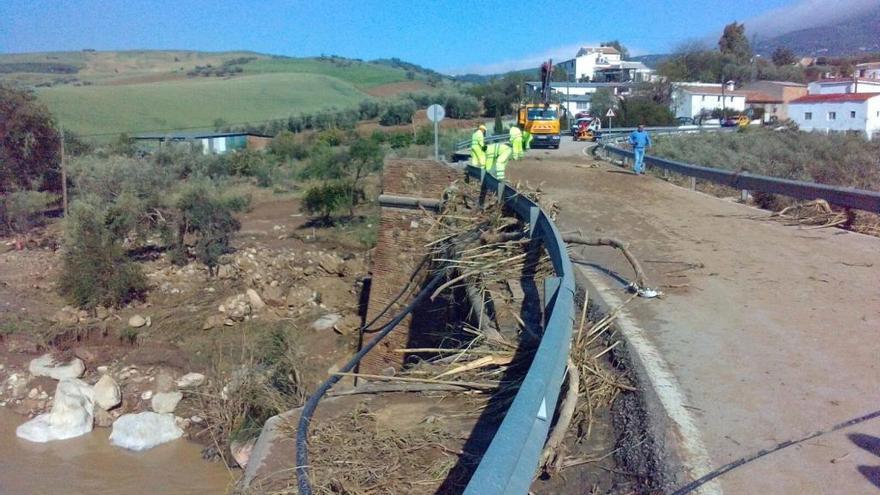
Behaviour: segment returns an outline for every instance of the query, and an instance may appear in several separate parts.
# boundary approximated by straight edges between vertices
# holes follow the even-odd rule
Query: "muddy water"
[[[108,440],[110,429],[97,427],[92,433],[74,439],[40,444],[25,441],[15,437],[15,428],[25,420],[0,406],[0,495],[21,494],[46,495],[59,493],[96,495],[113,494],[139,495],[170,494],[224,494],[233,480],[221,463],[207,463],[200,458],[200,446],[183,440],[175,441],[141,453],[132,452],[112,446]]]

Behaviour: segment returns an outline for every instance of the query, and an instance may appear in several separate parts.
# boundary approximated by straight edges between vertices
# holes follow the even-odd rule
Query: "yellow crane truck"
[[[553,67],[551,59],[541,65],[541,86],[540,103],[526,103],[519,106],[517,118],[517,123],[522,130],[530,134],[530,148],[542,147],[558,149],[561,141],[560,133],[561,129],[560,119],[561,113],[565,111],[559,104],[550,103],[551,79]]]

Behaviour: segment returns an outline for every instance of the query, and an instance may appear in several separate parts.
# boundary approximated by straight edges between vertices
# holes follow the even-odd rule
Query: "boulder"
[[[342,258],[332,253],[325,253],[319,257],[318,262],[320,268],[329,274],[338,275],[343,275],[345,267],[344,262]]]
[[[226,319],[224,315],[220,314],[218,315],[212,315],[207,318],[203,324],[202,330],[209,330],[213,328],[219,327],[223,325]]]
[[[175,417],[171,414],[161,414],[154,412],[148,411],[136,414],[126,414],[119,417],[112,425],[112,432],[109,438],[112,444],[127,449],[137,451],[147,450],[156,446],[180,438],[184,432],[175,424]]]
[[[20,438],[30,441],[40,443],[77,437],[91,431],[93,427],[94,411],[94,399],[92,387],[79,379],[66,379],[60,381],[55,392],[51,411],[46,414],[42,414],[16,428],[16,435]]]
[[[253,289],[250,288],[246,290],[246,295],[250,304],[251,308],[254,310],[259,310],[265,308],[266,304],[262,299],[258,293]]]
[[[290,289],[286,297],[286,302],[287,306],[297,308],[305,306],[314,301],[315,297],[315,293],[311,288],[304,286],[297,286]]]
[[[331,329],[338,323],[339,323],[342,318],[338,313],[331,313],[321,317],[311,324],[311,329],[318,331],[323,331]]]
[[[186,374],[179,379],[176,383],[179,389],[184,389],[195,388],[201,386],[205,381],[205,377],[203,374],[191,372]]]
[[[17,373],[13,373],[7,378],[6,383],[10,391],[10,395],[12,399],[22,399],[28,392],[29,375],[20,375]]]
[[[140,315],[134,315],[129,318],[128,322],[128,326],[134,328],[139,328],[147,325],[147,319]]]
[[[252,309],[247,300],[249,298],[244,294],[241,294],[229,297],[224,302],[220,310],[225,313],[226,317],[234,321],[244,321],[247,316],[251,314]]]
[[[154,411],[161,414],[173,413],[179,403],[182,399],[183,395],[181,392],[161,392],[156,394],[152,397],[151,406]]]
[[[241,468],[246,468],[253,449],[257,441],[257,436],[246,441],[241,441],[235,440],[230,443],[230,448],[233,458]]]
[[[105,374],[98,381],[94,386],[94,402],[101,408],[108,411],[121,403],[121,391],[119,386],[113,378],[109,375]]]
[[[262,295],[262,299],[269,305],[276,307],[281,307],[286,305],[286,300],[283,292],[281,288],[276,285],[270,285],[264,289]]]
[[[44,355],[31,361],[28,368],[31,374],[38,377],[43,376],[58,380],[71,379],[78,378],[83,375],[85,368],[83,361],[76,357],[67,364],[62,364],[55,361],[51,354],[44,354]]]
[[[94,425],[97,427],[107,428],[111,426],[114,420],[113,415],[109,412],[105,410],[100,407],[95,407],[94,412]]]

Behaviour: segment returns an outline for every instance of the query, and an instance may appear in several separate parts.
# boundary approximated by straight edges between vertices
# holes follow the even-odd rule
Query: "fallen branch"
[[[579,372],[570,357],[567,362],[568,384],[565,396],[561,405],[558,419],[546,443],[542,453],[540,465],[545,472],[551,473],[559,470],[562,459],[561,448],[575,412],[578,401],[580,377]]]
[[[624,243],[614,238],[595,238],[593,239],[584,237],[579,234],[569,233],[562,235],[563,241],[568,243],[591,246],[608,246],[613,247],[621,251],[634,270],[636,277],[636,285],[640,288],[646,288],[647,284],[644,272],[639,262]]]
[[[489,366],[496,365],[500,366],[509,364],[514,359],[512,355],[490,355],[475,360],[468,363],[444,372],[436,376],[435,378],[439,378]]]
[[[471,389],[467,387],[455,385],[424,383],[368,383],[351,389],[339,391],[332,391],[327,394],[329,396],[345,396],[365,394],[397,393],[404,392],[425,392],[432,391],[455,392],[470,391]]]

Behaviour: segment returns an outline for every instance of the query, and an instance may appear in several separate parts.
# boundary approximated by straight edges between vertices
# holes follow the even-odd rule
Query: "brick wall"
[[[431,222],[426,216],[433,214],[418,210],[383,206],[381,210],[377,246],[373,257],[371,270],[373,278],[367,310],[367,321],[372,320],[403,288],[414,270],[425,255],[425,244],[430,242],[428,232]],[[459,172],[441,163],[430,160],[386,160],[382,181],[382,194],[433,199],[440,199],[445,189],[455,180],[461,176]],[[411,343],[419,341],[419,336],[411,332],[412,316],[409,316],[361,361],[360,373],[379,374],[390,368],[399,369],[403,363],[404,355],[392,351],[402,348],[412,347]],[[415,282],[414,293],[401,298],[372,328],[380,328],[406,306],[425,281],[423,273]],[[373,334],[367,333],[362,336],[362,342],[371,341]],[[421,317],[437,308],[422,308]],[[441,323],[442,318],[435,318],[433,323]]]

